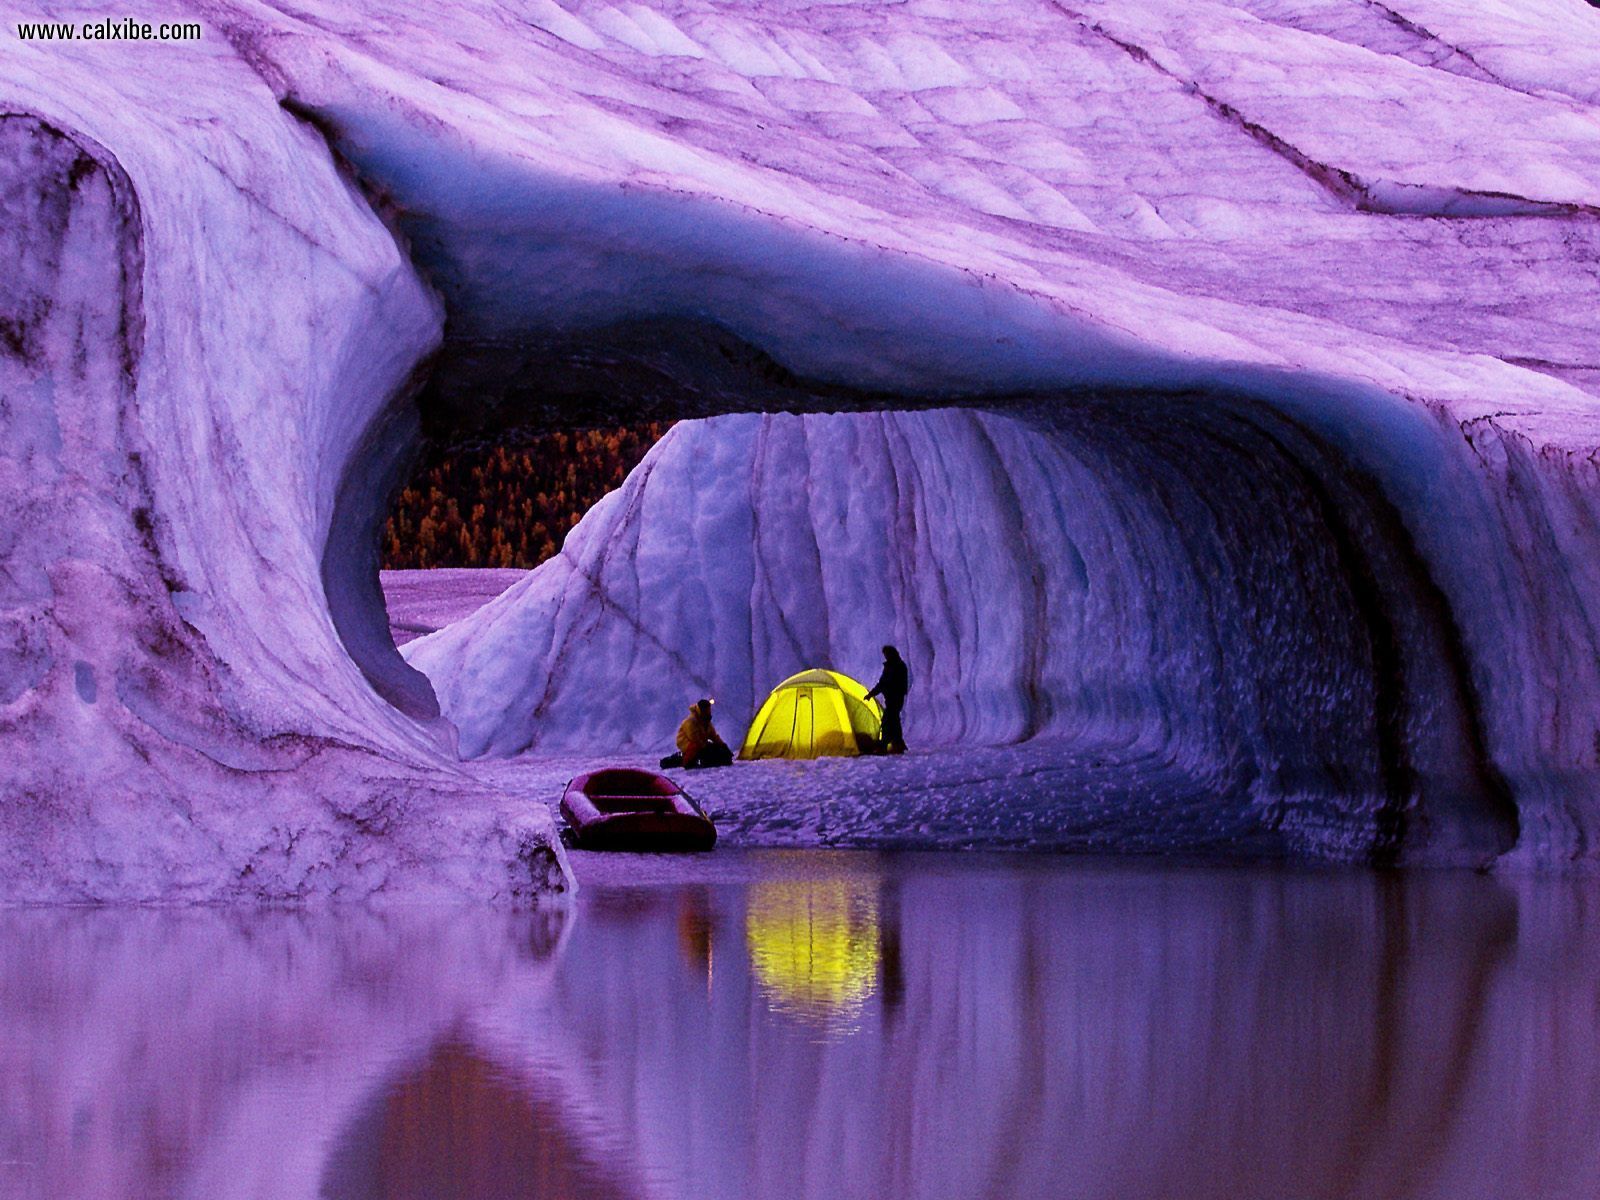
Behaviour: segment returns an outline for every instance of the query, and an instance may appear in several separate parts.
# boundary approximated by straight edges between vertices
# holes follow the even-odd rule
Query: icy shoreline
[[[1009,850],[1100,855],[1152,855],[1188,859],[1269,860],[1294,856],[1293,838],[1273,827],[1272,815],[1224,798],[1165,761],[1128,758],[1126,748],[1091,748],[1042,742],[1015,747],[983,747],[968,751],[930,750],[899,757],[738,763],[719,769],[668,773],[705,805],[718,827],[719,847],[764,848],[951,850]],[[537,756],[478,765],[479,777],[512,793],[543,799],[554,814],[564,783],[577,774],[609,764],[654,769],[656,761],[647,754],[623,753],[596,758]]]
[[[514,569],[477,569],[438,568],[429,570],[385,570],[380,575],[390,632],[397,647],[438,630],[469,615],[522,579],[528,572]]]

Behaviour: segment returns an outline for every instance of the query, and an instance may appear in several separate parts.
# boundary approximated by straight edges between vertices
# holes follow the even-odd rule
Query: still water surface
[[[1040,1198],[1591,1197],[1600,1192],[1600,888],[1585,882],[1108,866],[1047,858],[787,852],[728,854],[665,865],[637,859],[579,862],[587,883],[570,912],[515,914],[482,909],[312,913],[33,911],[0,915],[0,1197],[424,1200],[551,1198]]]

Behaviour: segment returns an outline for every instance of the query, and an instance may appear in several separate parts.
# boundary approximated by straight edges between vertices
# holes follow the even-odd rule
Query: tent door
[[[793,744],[795,748],[809,754],[814,750],[814,711],[812,689],[806,688],[799,690],[796,703],[796,711]]]

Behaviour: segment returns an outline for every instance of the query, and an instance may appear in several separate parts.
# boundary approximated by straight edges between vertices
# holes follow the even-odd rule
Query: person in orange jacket
[[[677,754],[662,760],[662,767],[679,766],[694,768],[727,765],[732,761],[732,752],[715,728],[711,718],[712,700],[703,698],[690,707],[688,717],[681,723],[676,736]]]

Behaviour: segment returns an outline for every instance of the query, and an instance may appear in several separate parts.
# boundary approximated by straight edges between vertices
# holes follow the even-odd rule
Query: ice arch
[[[1018,400],[1006,409],[724,417],[677,425],[620,490],[585,518],[559,556],[477,615],[407,647],[407,657],[431,676],[467,756],[654,746],[673,727],[687,695],[715,694],[725,735],[735,738],[772,681],[815,661],[867,672],[883,639],[898,642],[920,676],[912,740],[949,749],[1053,736],[1112,755],[1165,759],[1210,787],[1220,809],[1249,797],[1290,846],[1315,855],[1392,859],[1403,843],[1447,857],[1502,851],[1515,839],[1516,812],[1487,753],[1473,684],[1449,606],[1381,488],[1321,439],[1269,407],[1232,398],[1140,395]]]
[[[579,2],[521,13],[442,5],[328,14],[217,4],[201,45],[163,48],[158,70],[110,45],[16,43],[4,68],[6,262],[0,344],[8,530],[4,604],[7,896],[90,898],[346,894],[431,887],[499,895],[525,888],[541,831],[462,765],[422,682],[384,641],[362,537],[414,439],[413,398],[437,433],[465,435],[464,405],[510,423],[540,418],[527,364],[570,382],[564,412],[599,380],[637,409],[875,411],[1021,396],[1197,399],[1170,425],[1204,435],[1232,404],[1301,431],[1285,462],[1307,464],[1355,531],[1379,516],[1405,536],[1371,542],[1387,617],[1421,669],[1405,745],[1421,767],[1468,762],[1474,738],[1516,799],[1521,855],[1538,863],[1586,856],[1596,830],[1596,410],[1594,294],[1600,146],[1582,66],[1594,56],[1590,24],[1469,14],[1418,0],[1400,26],[1333,0],[1285,11],[1256,1],[1204,7],[920,4],[762,9],[684,2],[629,13]],[[687,368],[653,328],[713,329]],[[1118,453],[1067,427],[1053,432],[1108,469]],[[1306,83],[1294,96],[1262,82],[1261,62]]]

